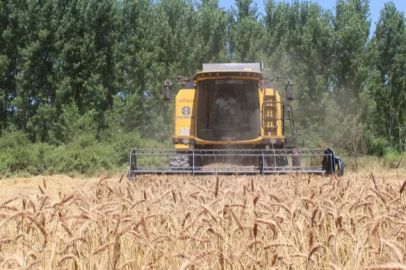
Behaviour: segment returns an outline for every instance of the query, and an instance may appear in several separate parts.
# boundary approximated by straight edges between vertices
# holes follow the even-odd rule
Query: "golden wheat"
[[[395,176],[381,176],[372,174],[365,176],[350,175],[342,178],[334,176],[328,178],[295,174],[280,176],[202,176],[193,178],[189,176],[144,176],[135,181],[125,181],[122,176],[86,182],[70,194],[51,195],[52,182],[43,178],[41,183],[36,185],[38,194],[29,196],[23,195],[0,203],[0,269],[306,269],[405,269],[406,215],[406,204],[402,198],[406,185],[406,180]]]

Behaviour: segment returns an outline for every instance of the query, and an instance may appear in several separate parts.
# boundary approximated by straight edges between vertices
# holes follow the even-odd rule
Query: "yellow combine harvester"
[[[344,169],[342,160],[329,149],[318,150],[298,149],[293,145],[289,145],[285,133],[285,127],[289,128],[293,144],[294,138],[294,123],[292,109],[281,97],[274,85],[275,83],[284,84],[286,100],[291,101],[293,97],[292,81],[287,77],[264,78],[259,64],[249,63],[232,63],[228,64],[204,64],[202,71],[189,78],[182,78],[183,88],[177,93],[175,101],[175,132],[173,138],[174,149],[140,149],[131,151],[129,177],[147,173],[160,174],[175,174],[179,173],[202,174],[270,174],[302,172],[311,173],[333,174],[337,171],[339,175],[343,175]],[[164,84],[164,100],[171,100],[171,87],[176,79],[167,79]]]

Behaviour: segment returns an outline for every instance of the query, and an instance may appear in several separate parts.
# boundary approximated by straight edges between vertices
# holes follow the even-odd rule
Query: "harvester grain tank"
[[[292,107],[288,102],[293,99],[293,83],[288,77],[266,77],[262,74],[259,63],[229,63],[227,64],[203,64],[203,71],[195,73],[192,77],[167,79],[164,83],[163,100],[171,100],[171,92],[173,85],[180,81],[183,87],[177,93],[175,99],[175,127],[173,139],[174,149],[137,149],[132,151],[130,155],[130,177],[142,174],[179,174],[228,174],[232,173],[249,174],[262,174],[297,173],[295,172],[330,174],[337,173],[343,176],[344,168],[342,160],[330,149],[297,149],[294,144],[294,121]],[[276,88],[276,84],[284,86],[286,100],[282,99]],[[288,144],[287,132],[290,133]]]

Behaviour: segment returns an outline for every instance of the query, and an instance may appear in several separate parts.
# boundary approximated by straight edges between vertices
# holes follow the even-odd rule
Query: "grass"
[[[361,173],[366,173],[371,171],[371,169],[378,171],[390,171],[394,172],[406,169],[406,157],[401,155],[389,155],[384,157],[368,156],[362,156],[358,157],[350,156],[344,156],[342,157],[344,161],[345,165],[345,170],[350,172]]]
[[[5,269],[381,269],[405,269],[406,205],[406,174],[402,171],[381,171],[373,173],[351,173],[342,178],[305,175],[259,176],[143,176],[136,181],[129,181],[124,177],[99,178],[77,181],[75,188],[64,190],[54,188],[55,180],[37,179],[33,182],[34,192],[27,196],[25,192],[16,197],[0,203],[0,268]]]

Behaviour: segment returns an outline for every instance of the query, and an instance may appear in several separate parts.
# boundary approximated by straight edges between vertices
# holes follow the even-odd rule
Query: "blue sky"
[[[381,9],[385,6],[383,4],[390,1],[378,0],[370,0],[370,13],[372,22],[371,25],[371,33],[374,31],[377,20],[378,20]],[[336,0],[321,0],[317,1],[315,0],[311,0],[311,2],[317,2],[323,7],[334,11]],[[406,13],[406,0],[392,0],[399,11]],[[219,0],[220,7],[228,8],[234,5],[235,0]],[[264,0],[252,0],[257,3],[258,7],[258,11],[265,14],[264,9]],[[289,0],[283,0],[285,1],[292,2]]]

